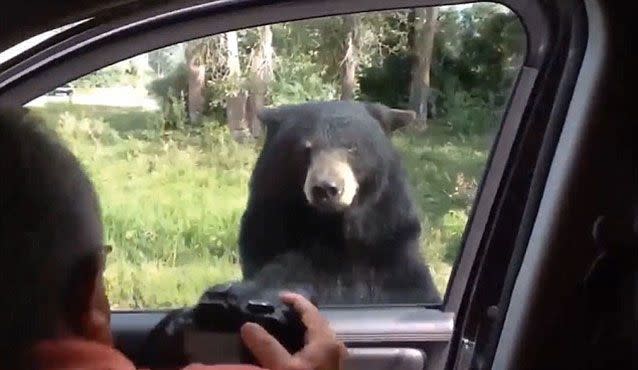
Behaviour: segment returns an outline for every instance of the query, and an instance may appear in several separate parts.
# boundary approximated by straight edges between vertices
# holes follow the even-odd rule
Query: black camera
[[[163,364],[182,365],[189,363],[217,364],[232,363],[258,364],[240,337],[240,328],[244,323],[251,322],[259,324],[282,344],[292,354],[303,348],[306,329],[298,313],[290,306],[283,303],[279,298],[279,290],[271,289],[257,289],[249,283],[241,282],[213,286],[206,290],[195,307],[176,311],[168,315],[153,331],[148,339],[144,349],[145,366],[150,366]],[[316,303],[310,288],[296,288],[291,290],[303,295],[312,302]]]

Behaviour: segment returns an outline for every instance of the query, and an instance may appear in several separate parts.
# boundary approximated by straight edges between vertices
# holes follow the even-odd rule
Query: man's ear
[[[96,341],[106,344],[111,344],[112,340],[110,333],[110,321],[108,315],[108,307],[102,307],[108,305],[102,280],[103,260],[98,253],[91,253],[77,260],[70,272],[70,277],[67,289],[68,294],[65,298],[66,313],[66,321],[75,334],[89,340]]]
[[[261,108],[257,113],[257,118],[261,121],[263,125],[266,130],[266,142],[269,142],[276,133],[281,125],[281,110],[277,108]]]
[[[408,110],[393,109],[379,103],[366,103],[366,108],[370,115],[376,119],[386,134],[390,134],[396,130],[406,126],[411,123],[416,119],[416,114],[414,111]]]

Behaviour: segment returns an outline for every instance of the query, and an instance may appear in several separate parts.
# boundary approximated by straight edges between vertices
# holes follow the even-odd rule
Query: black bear
[[[394,303],[438,303],[440,298],[429,271],[419,251],[420,224],[403,165],[388,136],[392,131],[414,120],[414,112],[391,109],[381,104],[358,102],[334,101],[309,103],[265,109],[258,114],[266,130],[265,142],[251,178],[248,204],[241,221],[239,247],[244,282],[263,289],[293,288],[297,284],[304,284],[314,290],[318,302],[331,304]]]

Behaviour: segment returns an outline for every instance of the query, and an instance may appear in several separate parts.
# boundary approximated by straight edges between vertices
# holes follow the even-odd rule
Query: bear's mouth
[[[318,202],[314,201],[310,203],[311,206],[321,213],[327,214],[331,214],[340,213],[344,212],[349,207],[346,205],[344,205],[327,202]]]

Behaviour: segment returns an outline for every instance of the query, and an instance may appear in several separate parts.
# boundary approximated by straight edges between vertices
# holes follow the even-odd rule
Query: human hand
[[[282,293],[281,298],[283,302],[291,305],[297,311],[306,327],[305,346],[297,353],[291,354],[271,335],[262,327],[253,323],[245,323],[241,329],[241,337],[245,344],[260,364],[262,366],[271,370],[338,370],[342,368],[342,364],[347,354],[347,350],[343,343],[337,340],[336,335],[325,318],[320,313],[316,306],[301,295],[293,293]]]

